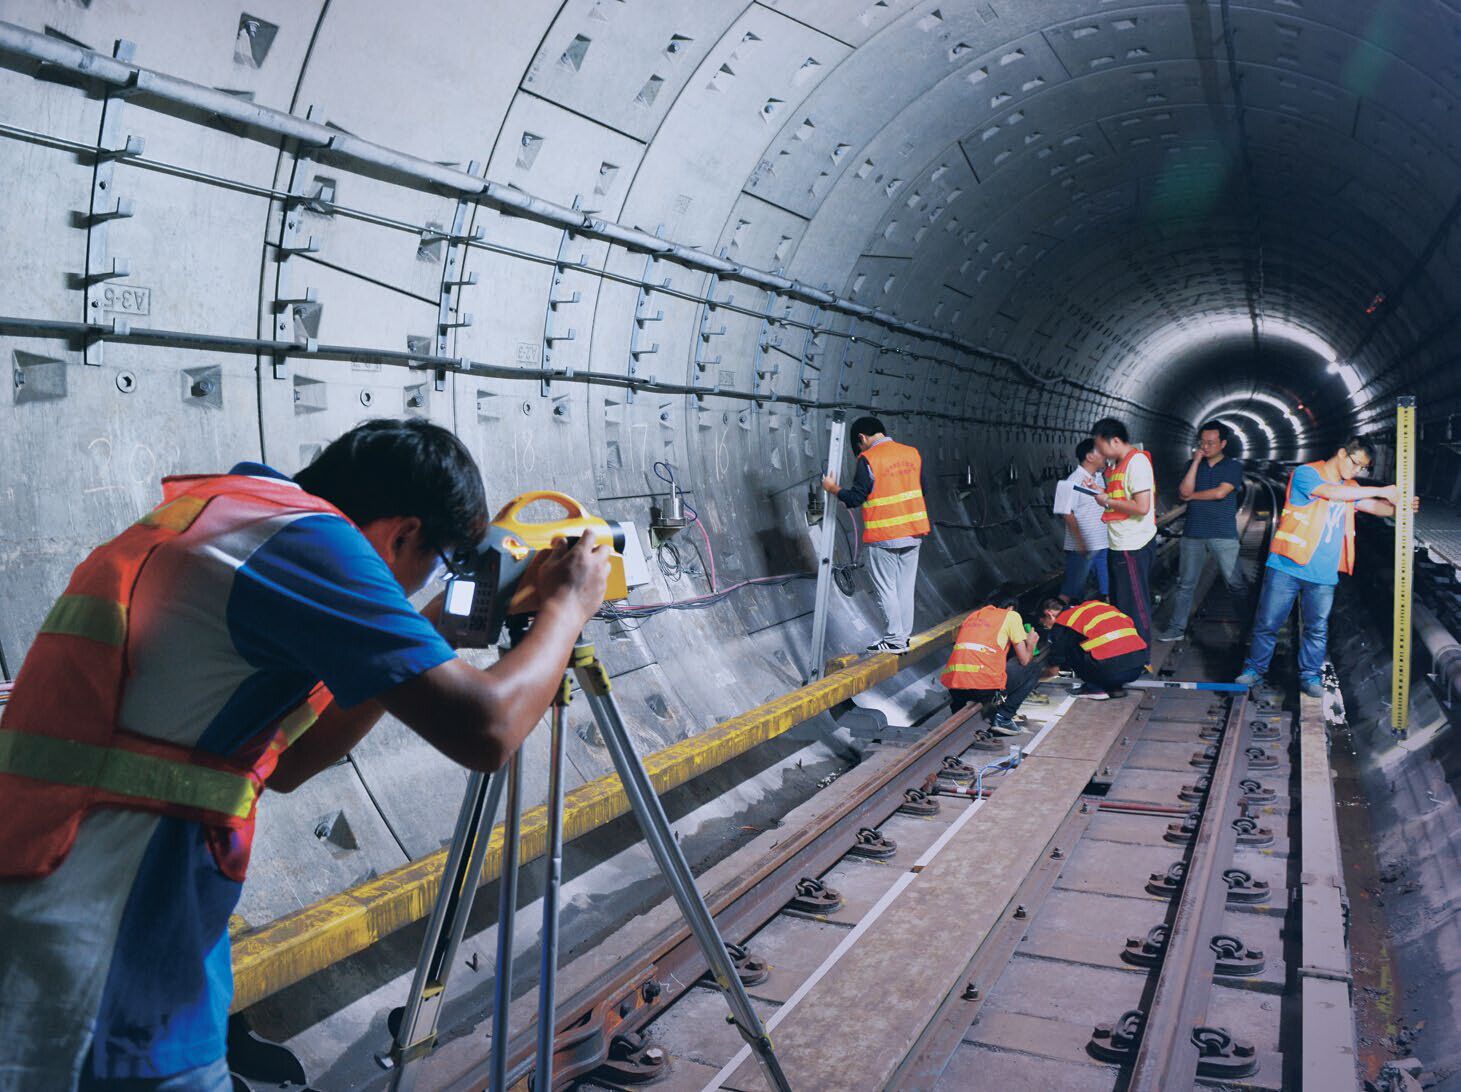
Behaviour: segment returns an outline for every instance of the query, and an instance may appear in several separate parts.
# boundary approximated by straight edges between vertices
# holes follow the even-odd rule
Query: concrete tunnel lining
[[[829,0],[681,5],[583,0],[486,10],[455,0],[420,6],[254,3],[246,15],[274,30],[266,43],[223,6],[167,4],[146,12],[18,0],[5,18],[106,52],[114,37],[136,41],[138,63],[234,97],[334,126],[338,145],[365,139],[442,166],[438,182],[461,186],[470,161],[502,200],[534,195],[580,215],[542,223],[310,147],[279,139],[141,96],[106,101],[113,138],[144,137],[144,155],[115,161],[116,195],[136,199],[134,214],[106,224],[106,253],[133,263],[111,286],[146,288],[148,314],[101,310],[136,326],[241,340],[193,347],[127,336],[87,345],[72,325],[90,318],[73,280],[100,234],[72,220],[95,204],[90,159],[103,119],[101,98],[36,74],[33,62],[4,54],[0,154],[16,188],[5,314],[1,336],[24,385],[0,413],[12,477],[33,487],[0,490],[1,653],[13,673],[48,603],[84,551],[150,506],[157,476],[263,457],[289,472],[363,416],[421,413],[458,429],[484,467],[494,502],[550,480],[614,517],[644,521],[657,457],[679,466],[712,531],[725,580],[804,568],[811,553],[797,485],[819,469],[829,406],[873,406],[927,454],[943,519],[925,555],[919,623],[949,615],[994,583],[1015,583],[1057,560],[1055,542],[1030,549],[1054,474],[1096,416],[1121,415],[1166,464],[1177,460],[1206,411],[1244,417],[1252,457],[1301,458],[1352,428],[1382,425],[1390,393],[1407,386],[1442,417],[1458,396],[1446,334],[1456,313],[1458,176],[1456,8],[1439,0],[1404,5],[1278,1],[1094,5],[1076,0],[848,4]],[[411,801],[454,791],[462,776],[397,724],[387,724],[307,793],[269,801],[259,902],[244,911],[257,924],[439,843],[452,816],[414,817]],[[644,747],[662,746],[792,687],[802,671],[810,586],[741,599],[693,619],[671,615],[605,642]],[[1285,325],[1320,336],[1359,378],[1359,392],[1282,342]],[[873,632],[867,597],[838,601],[831,644],[857,647]],[[280,338],[367,349],[330,360],[292,352],[276,379],[273,354],[247,342]],[[321,815],[341,809],[356,818],[358,851],[340,852],[307,835]],[[277,260],[286,209],[320,250]],[[217,368],[216,402],[190,397],[180,375]],[[1231,323],[1251,333],[1184,348],[1185,331]],[[352,214],[278,196],[323,184]],[[603,755],[575,743],[570,761],[582,781],[605,770]],[[1297,434],[1262,396],[1315,411]],[[483,362],[482,372],[406,367],[432,357]],[[637,233],[573,232],[585,216]],[[832,306],[834,295],[887,317],[885,324]],[[542,365],[577,371],[580,381],[539,381]],[[674,258],[647,251],[655,235],[687,249]]]

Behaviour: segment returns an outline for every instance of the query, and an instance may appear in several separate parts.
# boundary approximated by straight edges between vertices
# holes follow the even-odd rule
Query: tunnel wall
[[[1123,403],[1083,391],[1040,409],[1040,387],[1013,368],[655,257],[445,195],[412,181],[145,98],[110,98],[53,72],[14,62],[0,73],[4,100],[43,137],[0,142],[15,201],[10,250],[24,265],[7,283],[7,314],[44,321],[120,321],[161,334],[101,342],[69,337],[6,336],[16,390],[0,411],[3,461],[0,648],[11,673],[76,561],[159,500],[158,478],[259,459],[292,473],[339,433],[372,416],[424,416],[456,430],[480,462],[493,505],[529,488],[553,487],[592,501],[596,512],[646,526],[658,459],[673,464],[711,539],[719,583],[813,568],[805,485],[824,463],[830,404],[875,410],[926,454],[937,526],[923,554],[917,622],[931,625],[995,584],[1027,580],[1059,563],[1047,500],[1085,421]],[[800,102],[849,50],[828,35],[767,8],[661,6],[678,46],[642,42],[611,20],[613,5],[433,5],[432,18],[398,5],[253,5],[244,16],[215,4],[135,9],[28,3],[7,16],[102,51],[126,37],[139,63],[432,160],[449,162],[534,195],[839,291],[864,274],[835,230],[809,241],[809,209],[785,209],[755,193],[758,163],[777,133],[764,110]],[[463,774],[396,722],[387,720],[340,766],[262,808],[254,877],[240,911],[254,925],[434,849],[451,833],[453,791]],[[639,747],[655,750],[803,681],[813,584],[802,581],[779,589],[747,590],[707,613],[671,614],[599,635]],[[859,648],[878,633],[865,577],[855,597],[835,602],[828,649]],[[583,724],[570,725],[571,784],[608,772],[608,757]],[[359,347],[341,360],[251,351],[227,338]],[[640,386],[537,378],[541,365],[644,379]],[[669,582],[657,569],[649,598],[683,598],[709,589],[700,575]],[[529,805],[544,795],[545,741],[528,741]],[[491,374],[410,366],[406,355],[490,364]],[[751,392],[763,399],[658,392],[653,381]],[[123,146],[136,137],[144,149],[95,172],[90,148]],[[596,70],[574,52],[582,30],[617,63]],[[117,258],[130,272],[85,286],[87,269],[110,271]],[[132,214],[95,224],[88,210],[116,210],[120,198]],[[165,332],[209,335],[203,349]]]
[[[1446,121],[1461,75],[1437,59],[1429,32],[1455,23],[1440,0],[1421,0],[1386,23],[1362,4],[1147,4],[1098,11],[1076,0],[995,3],[605,0],[515,4],[163,3],[10,0],[2,17],[50,37],[134,62],[383,146],[582,213],[585,225],[634,227],[727,263],[722,273],[459,191],[149,94],[144,82],[124,92],[0,50],[1,167],[8,182],[3,338],[15,389],[0,411],[0,666],[11,675],[75,562],[157,501],[159,477],[259,458],[292,473],[342,431],[371,416],[423,415],[455,429],[481,463],[492,503],[547,485],[589,500],[601,514],[646,524],[658,460],[671,462],[706,524],[720,583],[810,567],[804,491],[823,463],[830,409],[876,412],[926,456],[935,526],[921,565],[919,625],[967,606],[994,584],[1024,581],[1059,561],[1048,495],[1093,419],[1115,413],[1156,453],[1161,491],[1169,495],[1205,393],[1221,380],[1237,392],[1279,383],[1252,361],[1194,369],[1146,349],[1166,333],[1237,315],[1324,333],[1363,374],[1353,400],[1317,367],[1319,426],[1271,456],[1295,459],[1352,424],[1382,422],[1396,385],[1416,382],[1443,407],[1458,389],[1443,333],[1454,309],[1456,137]],[[316,783],[266,806],[251,914],[260,920],[436,846],[450,821],[416,804],[461,776],[396,723],[388,723]],[[640,745],[668,743],[802,681],[812,590],[805,581],[603,634]],[[867,584],[834,608],[829,647],[859,647],[876,634]],[[314,843],[320,820],[344,810],[359,848]],[[704,577],[655,575],[654,596],[677,599],[708,590]],[[608,769],[600,748],[572,743],[575,779]],[[541,794],[540,742],[530,741],[532,795]]]

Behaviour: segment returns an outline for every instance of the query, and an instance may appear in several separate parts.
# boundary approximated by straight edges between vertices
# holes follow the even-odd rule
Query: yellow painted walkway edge
[[[376,878],[235,936],[233,945],[234,1011],[247,1007],[366,948],[393,931],[428,915],[436,897],[447,852],[444,848]],[[908,653],[840,657],[830,662],[827,676],[645,757],[644,765],[659,794],[675,788],[896,674],[899,669],[950,642],[966,615],[962,612],[913,637]],[[616,773],[586,783],[566,795],[563,832],[566,840],[586,834],[629,812],[629,806]],[[547,810],[541,806],[523,813],[520,844],[523,863],[546,852]],[[482,883],[499,877],[504,829],[499,825],[493,829],[483,869]]]

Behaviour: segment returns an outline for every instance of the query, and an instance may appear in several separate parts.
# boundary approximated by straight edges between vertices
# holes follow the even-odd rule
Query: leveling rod
[[[1410,689],[1414,537],[1415,455],[1415,424],[1416,400],[1414,396],[1400,396],[1397,400],[1395,481],[1398,488],[1394,520],[1394,580],[1391,723],[1395,735],[1402,739],[1407,736],[1409,695]]]

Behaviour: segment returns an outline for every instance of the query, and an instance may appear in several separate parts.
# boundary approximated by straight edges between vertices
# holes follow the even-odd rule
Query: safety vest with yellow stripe
[[[165,478],[161,505],[93,552],[75,569],[65,592],[49,612],[17,676],[0,724],[0,880],[34,878],[52,873],[67,856],[85,814],[100,807],[138,810],[200,822],[221,872],[241,882],[247,866],[257,800],[282,751],[299,737],[333,699],[323,684],[316,685],[303,702],[228,755],[216,755],[122,728],[117,720],[129,674],[128,643],[133,594],[144,566],[190,537],[186,548],[196,549],[199,532],[188,533],[205,509],[210,509],[209,535],[287,513],[342,513],[288,481],[225,475]]]
[[[889,440],[884,440],[866,449],[860,456],[868,461],[873,478],[873,488],[862,506],[863,520],[863,542],[872,543],[929,534],[930,527],[920,480],[921,456],[916,448]]]
[[[1313,496],[1308,505],[1296,506],[1291,503],[1293,477],[1291,473],[1285,495],[1285,500],[1277,528],[1272,537],[1270,552],[1287,558],[1302,566],[1309,563],[1323,536],[1328,523],[1331,505],[1340,504],[1344,510],[1343,536],[1337,570],[1348,575],[1353,572],[1355,552],[1355,509],[1353,504]],[[1324,478],[1326,464],[1323,460],[1304,464]],[[1328,484],[1356,485],[1352,478],[1331,483],[1326,477]]]
[[[1098,661],[1110,659],[1127,653],[1145,650],[1148,646],[1136,629],[1134,621],[1125,613],[1105,602],[1093,600],[1071,607],[1056,616],[1056,624],[1066,626],[1081,637],[1080,647]]]
[[[1007,682],[1007,647],[1001,647],[999,638],[1010,610],[990,605],[976,610],[965,619],[957,633],[953,649],[940,680],[946,689],[1000,690]]]
[[[1131,496],[1126,486],[1128,468],[1133,459],[1138,456],[1151,459],[1146,452],[1133,447],[1117,462],[1115,466],[1107,471],[1105,477],[1105,492],[1111,500],[1130,500]],[[1108,507],[1102,513],[1101,520],[1108,523],[1121,521],[1132,517]],[[1155,498],[1155,480],[1153,476],[1153,495]]]

